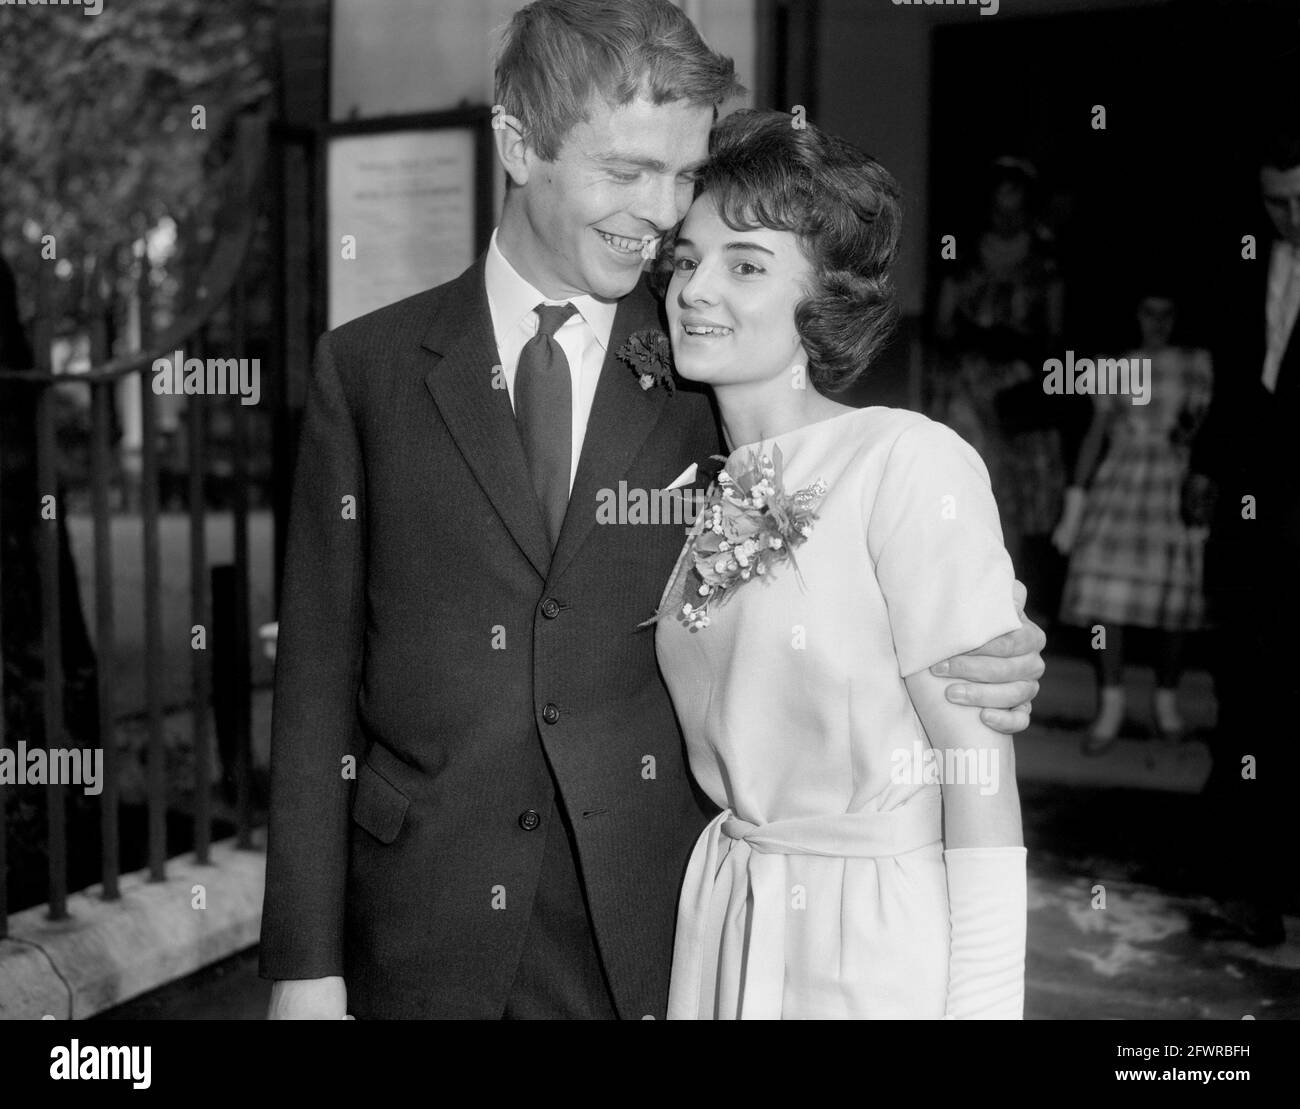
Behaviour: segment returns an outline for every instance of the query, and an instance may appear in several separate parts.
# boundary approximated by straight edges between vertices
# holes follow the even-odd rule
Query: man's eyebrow
[[[660,173],[666,173],[672,168],[660,160],[646,157],[641,157],[616,151],[605,151],[596,155],[597,160],[604,163],[615,163],[638,166]],[[707,164],[707,159],[702,159],[679,170],[680,174],[693,176],[698,174]]]
[[[754,242],[740,241],[734,241],[724,244],[724,249],[756,250],[774,257],[776,256],[773,251]],[[689,239],[679,237],[674,240],[674,247],[681,247],[692,248],[696,245]]]

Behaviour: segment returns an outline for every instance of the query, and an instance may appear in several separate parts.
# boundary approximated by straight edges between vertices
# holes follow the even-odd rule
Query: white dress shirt
[[[572,304],[577,310],[556,332],[555,339],[567,358],[572,382],[572,449],[568,488],[572,490],[588,422],[618,303],[600,300],[588,294],[560,301],[547,298],[518,273],[498,247],[498,233],[494,229],[487,253],[485,267],[486,291],[498,353],[512,407],[519,358],[524,346],[537,332],[539,320],[535,310],[538,304]]]
[[[1300,249],[1285,240],[1278,239],[1274,242],[1271,254],[1266,303],[1266,351],[1261,380],[1270,393],[1275,392],[1281,364],[1300,311]]]

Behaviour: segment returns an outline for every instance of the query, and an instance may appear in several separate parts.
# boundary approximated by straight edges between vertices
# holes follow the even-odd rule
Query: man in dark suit
[[[1220,713],[1213,744],[1213,771],[1205,789],[1216,816],[1210,823],[1229,918],[1241,937],[1265,946],[1283,941],[1282,909],[1295,890],[1295,864],[1281,850],[1290,838],[1287,800],[1297,778],[1293,720],[1300,686],[1294,661],[1294,633],[1300,622],[1300,500],[1295,491],[1295,435],[1300,423],[1300,162],[1300,119],[1278,125],[1263,145],[1257,180],[1271,228],[1242,242],[1242,256],[1224,282],[1223,333],[1216,354],[1216,386],[1210,414],[1194,448],[1187,496],[1189,515],[1211,525],[1205,576],[1219,627],[1214,675]],[[1288,103],[1293,94],[1288,84],[1276,102]]]
[[[598,522],[601,490],[661,490],[721,445],[707,396],[686,388],[646,387],[618,354],[633,333],[662,328],[658,305],[641,281],[643,257],[685,214],[718,105],[737,90],[731,61],[709,51],[687,18],[667,0],[539,0],[514,17],[497,63],[498,154],[510,180],[502,220],[485,255],[457,280],[352,322],[322,339],[305,416],[287,543],[273,726],[271,814],[261,973],[275,980],[271,1016],[598,1018],[664,1017],[679,885],[693,842],[713,811],[691,782],[671,704],[656,667],[652,633],[636,627],[654,611],[684,538],[682,525]],[[1022,729],[1041,668],[1042,632],[1030,625],[953,664],[953,675],[986,682],[971,697],[1003,731]]]

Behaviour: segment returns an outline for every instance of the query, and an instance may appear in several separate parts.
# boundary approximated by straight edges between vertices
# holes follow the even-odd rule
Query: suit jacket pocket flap
[[[402,825],[409,803],[407,796],[365,762],[359,767],[356,791],[352,811],[353,820],[382,843],[389,844],[395,839]]]

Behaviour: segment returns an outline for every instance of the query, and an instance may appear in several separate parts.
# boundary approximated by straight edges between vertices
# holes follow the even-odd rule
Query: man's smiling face
[[[691,204],[695,173],[706,161],[713,109],[681,101],[656,105],[640,97],[616,109],[594,97],[586,121],[577,123],[565,138],[554,161],[541,160],[530,148],[524,159],[526,179],[515,195],[523,219],[513,223],[506,253],[520,273],[548,297],[558,299],[585,294],[616,300],[636,286],[650,242],[656,249],[662,237],[680,221]]]

